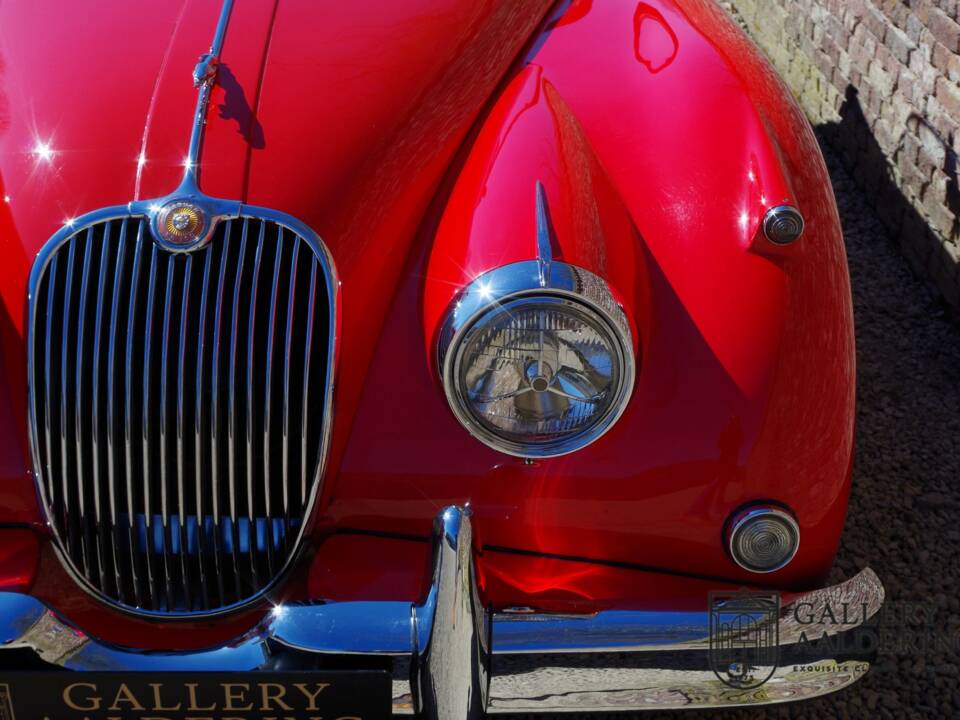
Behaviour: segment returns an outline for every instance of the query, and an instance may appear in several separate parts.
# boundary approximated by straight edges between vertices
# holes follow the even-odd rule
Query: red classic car
[[[393,712],[450,720],[494,713],[759,705],[816,696],[854,683],[871,664],[862,637],[883,600],[883,587],[870,570],[826,589],[847,506],[854,435],[854,339],[846,259],[830,181],[810,126],[772,69],[713,0],[401,0],[382,2],[198,0],[40,4],[18,0],[0,3],[0,408],[0,718],[384,717]]]

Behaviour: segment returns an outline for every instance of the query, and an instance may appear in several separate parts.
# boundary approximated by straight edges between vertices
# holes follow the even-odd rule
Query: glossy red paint
[[[29,529],[1,529],[0,534],[0,591],[9,592],[28,592],[33,584],[36,574],[39,555],[39,542],[37,536]]]
[[[311,561],[307,582],[308,597],[335,601],[347,601],[359,598],[372,601],[395,601],[418,602],[426,595],[430,580],[431,544],[425,540],[397,538],[347,533],[329,536],[320,542]]]
[[[725,554],[721,540],[725,519],[740,505],[767,497],[787,504],[797,514],[804,540],[791,566],[763,579],[785,587],[813,585],[830,567],[845,514],[853,436],[854,370],[852,323],[844,254],[830,184],[809,126],[775,76],[723,14],[709,3],[578,3],[538,42],[484,119],[438,208],[437,230],[425,228],[424,258],[414,257],[380,342],[328,512],[339,525],[425,533],[430,509],[444,503],[470,501],[483,543],[750,581]],[[642,360],[634,396],[624,418],[593,446],[565,457],[525,465],[474,442],[451,418],[434,373],[434,337],[456,291],[479,274],[500,264],[534,257],[534,182],[542,178],[558,218],[559,256],[602,270],[637,325]],[[794,246],[776,249],[761,236],[759,226],[765,210],[782,203],[797,204],[808,218],[808,234]],[[618,209],[622,203],[632,228],[625,228]],[[603,190],[615,188],[619,203]]]
[[[853,437],[854,364],[849,282],[831,186],[809,126],[774,73],[711,0],[589,2],[427,0],[360,3],[237,0],[224,45],[225,74],[209,108],[199,181],[206,192],[288,212],[315,228],[331,250],[341,279],[342,310],[332,447],[313,532],[317,546],[273,600],[312,596],[366,597],[409,592],[422,584],[424,542],[382,551],[372,538],[351,546],[365,562],[349,569],[332,530],[348,528],[428,536],[434,513],[445,504],[471,503],[478,540],[487,546],[660,568],[716,581],[637,573],[627,579],[606,566],[485,551],[481,568],[495,603],[591,608],[616,599],[618,583],[638,603],[699,596],[706,585],[757,581],[727,558],[720,543],[725,519],[743,503],[770,497],[792,507],[804,537],[794,563],[762,581],[783,588],[812,586],[830,567],[845,515]],[[26,4],[0,4],[0,192],[0,292],[1,404],[0,463],[0,522],[41,525],[26,440],[24,321],[27,277],[36,251],[66,219],[99,207],[168,194],[180,179],[196,97],[189,73],[210,42],[220,4],[214,0],[110,5],[110,22],[71,4],[52,18]],[[540,179],[547,191],[559,257],[606,277],[632,321],[640,362],[636,388],[624,418],[597,443],[573,455],[527,465],[474,441],[449,412],[435,369],[435,333],[458,289],[485,269],[534,256],[534,184]],[[83,628],[110,641],[154,647],[200,647],[228,637],[257,622],[267,604],[215,621],[177,623],[190,633],[170,633],[165,625],[113,613],[75,587],[44,538],[35,592]],[[758,230],[765,210],[785,202],[797,205],[807,218],[808,233],[792,247],[773,247]],[[378,573],[410,561],[410,570]]]
[[[528,65],[510,81],[485,121],[447,201],[431,247],[423,285],[423,317],[425,354],[429,359],[436,351],[437,332],[458,291],[484,272],[508,264],[537,258],[534,193],[538,181],[545,187],[551,224],[556,236],[552,250],[554,259],[587,269],[607,281],[633,321],[635,340],[649,331],[649,280],[639,235],[618,194],[596,158],[575,115],[536,65]],[[427,362],[427,369],[436,369],[434,362]]]
[[[693,578],[568,559],[544,557],[487,549],[477,556],[478,581],[488,606],[498,610],[529,608],[547,612],[588,614],[610,609],[685,611],[703,612],[708,592],[742,588],[743,584],[714,579]],[[334,601],[344,601],[360,598],[369,600],[417,602],[424,597],[430,580],[431,543],[420,540],[345,533],[332,536],[322,542],[312,560],[308,581],[308,595]]]
[[[695,578],[573,560],[491,551],[484,552],[478,567],[484,581],[485,596],[496,610],[524,609],[563,614],[589,614],[612,609],[677,612],[705,612],[707,595],[711,592],[740,589],[743,585],[720,579]]]

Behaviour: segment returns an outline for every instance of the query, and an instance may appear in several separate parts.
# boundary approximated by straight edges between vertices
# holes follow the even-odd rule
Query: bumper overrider
[[[760,599],[760,595],[728,599],[703,612],[613,610],[587,615],[551,615],[532,613],[492,613],[484,608],[477,589],[469,511],[449,506],[435,521],[432,584],[423,602],[353,602],[294,604],[277,607],[256,630],[222,647],[184,653],[146,652],[106,645],[69,626],[41,602],[28,595],[0,592],[0,642],[4,650],[31,649],[42,661],[73,671],[165,672],[201,671],[238,672],[316,668],[316,659],[365,655],[393,666],[393,712],[449,720],[483,717],[486,713],[593,711],[751,706],[812,698],[850,686],[868,671],[877,643],[871,642],[870,621],[883,604],[884,589],[870,569],[839,585],[789,597],[766,616],[755,609],[733,613],[754,620],[748,643],[717,618],[743,600]],[[756,645],[756,638],[767,638],[766,647]]]

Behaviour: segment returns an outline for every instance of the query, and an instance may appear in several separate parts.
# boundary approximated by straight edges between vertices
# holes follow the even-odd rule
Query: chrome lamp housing
[[[479,275],[458,295],[440,331],[439,362],[448,403],[459,421],[478,440],[499,451],[523,458],[545,458],[568,454],[589,445],[609,430],[624,412],[632,392],[636,369],[633,335],[624,312],[605,281],[593,273],[570,264],[540,259],[515,263]]]

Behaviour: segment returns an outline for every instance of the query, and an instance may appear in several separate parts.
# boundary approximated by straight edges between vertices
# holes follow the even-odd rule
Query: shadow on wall
[[[862,190],[891,237],[896,242],[916,273],[923,278],[931,278],[936,282],[938,295],[954,294],[946,300],[955,307],[960,306],[960,283],[956,282],[957,267],[940,240],[898,185],[885,153],[876,139],[864,114],[857,89],[851,85],[846,90],[839,122],[819,124],[815,129],[819,139],[837,153]],[[940,170],[948,177],[946,202],[954,216],[953,235],[960,231],[960,188],[957,175],[958,161],[949,139],[942,138],[926,120],[918,115],[912,115],[907,122],[914,127],[923,126],[931,139],[942,147],[945,160]],[[895,163],[907,150],[903,140],[892,154]],[[913,160],[907,160],[906,167],[914,165]]]
[[[933,137],[934,136],[944,149],[945,155],[943,170],[947,177],[946,195],[945,199],[948,208],[953,215],[953,222],[950,236],[956,238],[960,233],[960,187],[958,183],[957,170],[958,162],[957,155],[953,148],[953,138],[944,139],[939,134],[924,118],[913,113],[908,120],[908,124],[913,123],[924,125]]]

